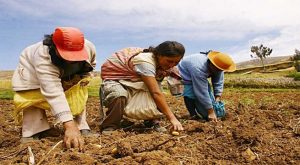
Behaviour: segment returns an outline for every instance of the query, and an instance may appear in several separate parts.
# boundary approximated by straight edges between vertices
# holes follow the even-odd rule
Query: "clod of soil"
[[[167,100],[172,110],[182,124],[185,130],[180,132],[180,135],[174,136],[168,132],[164,133],[157,132],[144,126],[142,121],[137,121],[131,125],[127,125],[109,135],[102,135],[98,137],[91,137],[85,138],[85,152],[79,152],[75,149],[67,150],[61,144],[57,147],[48,155],[43,164],[155,164],[271,164],[292,164],[296,165],[300,164],[300,140],[299,135],[295,132],[300,119],[300,91],[296,92],[234,92],[224,93],[223,98],[226,104],[226,118],[216,124],[200,120],[191,119],[184,105],[183,99],[167,96]],[[30,146],[37,162],[56,144],[63,139],[63,135],[56,137],[46,137],[40,140],[24,144],[20,144],[21,127],[16,125],[12,118],[12,114],[13,104],[12,100],[0,100],[0,164],[28,164],[28,146]],[[100,119],[99,110],[99,101],[97,97],[93,97],[88,99],[87,110],[87,121],[93,132],[99,132],[99,123]],[[171,130],[169,121],[164,118],[161,121],[161,125]],[[54,118],[47,112],[50,124],[54,124]],[[111,152],[113,148],[117,148],[116,155]],[[62,127],[58,127],[62,132]]]

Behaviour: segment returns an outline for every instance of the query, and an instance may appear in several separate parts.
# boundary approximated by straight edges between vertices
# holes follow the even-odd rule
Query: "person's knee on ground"
[[[47,116],[46,115],[45,110],[38,108],[32,107],[30,107],[24,110],[23,109],[23,114],[22,133],[22,137],[31,137],[39,133],[47,130],[50,129],[50,126],[47,120]]]
[[[187,109],[190,115],[190,119],[193,120],[195,120],[204,119],[203,115],[206,115],[202,113],[202,110],[198,111],[200,110],[197,110],[196,99],[193,99],[188,97],[184,97],[184,102]]]
[[[197,116],[196,110],[195,99],[192,99],[188,97],[184,97],[184,102],[187,109],[191,117]]]
[[[86,120],[86,108],[84,108],[84,111],[80,114],[76,116],[75,116],[74,120],[78,126],[78,128],[80,131],[82,136],[86,137],[93,136],[98,136],[100,135],[96,133],[92,133],[92,132]]]
[[[45,110],[33,107],[31,107],[26,109],[23,111],[23,115],[22,134],[22,138],[20,139],[21,143],[24,143],[29,142],[34,140],[38,140],[42,138],[49,137],[58,137],[63,133],[58,128],[54,127],[50,127],[49,123],[48,123],[46,114]]]
[[[100,127],[101,131],[103,131],[107,129],[113,130],[118,128],[120,127],[120,123],[123,117],[124,111],[126,104],[127,98],[122,96],[122,97],[115,98],[107,107],[108,107],[108,111],[106,112],[106,116],[103,122],[101,124],[100,122]]]

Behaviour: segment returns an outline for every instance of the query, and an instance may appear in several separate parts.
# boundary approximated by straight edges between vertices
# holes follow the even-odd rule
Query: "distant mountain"
[[[262,66],[261,61],[260,59],[255,59],[251,60],[243,62],[237,63],[237,69],[240,69],[253,67]],[[266,57],[268,58],[264,59],[264,63],[265,65],[274,64],[282,62],[290,61],[290,58],[293,56],[279,56],[277,57]]]

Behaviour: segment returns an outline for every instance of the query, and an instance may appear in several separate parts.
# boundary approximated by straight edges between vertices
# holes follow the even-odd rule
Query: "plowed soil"
[[[294,126],[299,122],[300,116],[300,91],[295,92],[278,92],[274,93],[262,92],[234,92],[224,93],[223,99],[226,103],[227,114],[225,119],[216,123],[202,121],[189,119],[188,113],[181,98],[166,96],[171,108],[182,123],[185,129],[179,136],[172,136],[170,132],[160,133],[144,126],[143,122],[139,121],[132,123],[124,121],[122,129],[115,131],[110,135],[91,136],[85,138],[85,152],[78,152],[76,149],[66,150],[61,142],[63,136],[57,137],[46,137],[40,140],[23,144],[20,143],[21,127],[15,124],[11,115],[13,107],[12,100],[0,100],[1,115],[0,116],[0,164],[28,164],[29,153],[28,146],[30,146],[34,155],[35,163],[48,164],[145,164],[259,164],[300,164],[300,136],[293,132]],[[88,122],[94,134],[99,131],[99,102],[97,97],[89,98],[87,107],[88,113]],[[165,118],[161,119],[163,126],[170,130],[170,124]],[[49,113],[49,122],[54,121]],[[116,147],[116,152],[111,151]],[[61,125],[57,127],[61,130]]]

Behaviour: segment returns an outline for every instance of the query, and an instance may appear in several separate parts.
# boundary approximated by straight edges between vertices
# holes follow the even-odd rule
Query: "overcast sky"
[[[184,44],[187,55],[212,49],[224,52],[230,55],[237,62],[248,60],[250,59],[250,46],[262,44],[273,49],[271,56],[281,56],[294,54],[295,48],[300,49],[300,0],[46,0],[0,0],[0,70],[13,70],[17,65],[19,56],[21,51],[26,47],[43,39],[44,34],[51,34],[57,26],[73,26],[77,27],[83,31],[86,38],[93,42],[97,49],[97,71],[100,67],[104,60],[114,52],[122,48],[131,46],[142,47],[155,46],[164,41],[169,40],[175,40]]]

